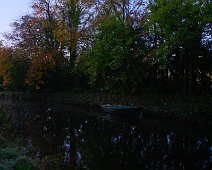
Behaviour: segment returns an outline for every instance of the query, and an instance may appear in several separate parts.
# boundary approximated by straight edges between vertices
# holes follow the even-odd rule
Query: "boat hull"
[[[122,106],[106,105],[101,105],[100,107],[107,113],[111,114],[112,115],[124,115],[128,116],[132,115],[133,116],[137,115],[141,115],[142,111],[143,108],[141,107],[136,107],[126,106]]]

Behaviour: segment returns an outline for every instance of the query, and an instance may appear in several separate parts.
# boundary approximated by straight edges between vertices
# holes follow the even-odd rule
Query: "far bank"
[[[98,109],[100,104],[108,103],[117,104],[128,105],[132,104],[136,106],[144,106],[143,116],[151,118],[177,120],[181,121],[204,122],[211,124],[212,122],[212,100],[211,96],[183,96],[175,95],[153,94],[145,94],[137,96],[100,93],[73,93],[69,92],[53,93],[48,92],[38,93],[11,92],[10,92],[0,92],[0,105],[10,105],[19,103],[32,102],[48,102],[60,104],[64,104],[77,105],[81,107],[86,107]]]

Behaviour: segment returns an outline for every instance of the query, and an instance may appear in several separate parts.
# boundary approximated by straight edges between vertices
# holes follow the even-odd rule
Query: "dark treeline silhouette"
[[[147,1],[132,0],[34,0],[31,6],[33,13],[23,16],[12,24],[13,31],[4,35],[10,45],[4,45],[1,42],[0,51],[0,72],[2,88],[7,88],[11,90],[50,90],[54,91],[73,90],[90,90],[106,92],[119,92],[132,93],[157,92],[191,94],[211,94],[212,69],[212,2],[209,0],[205,1],[199,0],[177,0],[173,1],[161,0],[151,0]]]

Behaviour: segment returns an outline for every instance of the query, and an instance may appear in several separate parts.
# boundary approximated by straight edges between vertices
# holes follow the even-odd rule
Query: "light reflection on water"
[[[64,169],[70,166],[79,167],[86,167],[91,170],[112,169],[116,170],[143,169],[165,170],[186,169],[209,169],[212,159],[212,147],[210,132],[201,131],[197,131],[188,125],[188,129],[193,129],[186,133],[185,125],[181,128],[179,124],[171,126],[163,126],[163,122],[159,126],[155,126],[155,121],[148,120],[145,126],[145,120],[138,121],[128,120],[123,122],[118,119],[112,121],[106,116],[78,108],[51,108],[38,106],[34,107],[21,107],[16,106],[15,110],[20,116],[17,124],[22,125],[22,128],[27,130],[28,138],[28,146],[27,144],[28,153],[33,156],[41,159],[47,155],[58,155],[62,156],[61,163]]]

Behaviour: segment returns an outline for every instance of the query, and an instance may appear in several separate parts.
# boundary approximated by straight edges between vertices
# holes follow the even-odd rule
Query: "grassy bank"
[[[0,170],[34,170],[35,168],[33,161],[29,158],[25,156],[24,157],[24,152],[21,146],[21,138],[15,133],[15,129],[13,127],[14,120],[11,114],[5,112],[3,106],[1,106],[0,111]]]
[[[124,104],[133,104],[136,106],[144,106],[143,116],[161,119],[162,118],[184,121],[201,122],[212,124],[212,100],[211,96],[183,96],[175,95],[153,94],[145,94],[137,96],[123,95],[115,95],[99,93],[38,93],[9,93],[0,93],[0,100],[9,100],[13,102],[11,103],[18,102],[27,101],[40,102],[40,101],[45,102],[54,102],[62,104],[71,104],[78,105],[81,107],[91,107],[98,108],[98,105],[103,103]]]
[[[23,143],[24,138],[22,135],[17,133],[15,128],[13,126],[15,120],[10,113],[4,111],[2,106],[1,105],[0,112],[0,170],[53,170],[51,169],[57,170],[61,169],[60,167],[59,158],[53,156],[49,157],[45,157],[41,160],[29,157],[27,153],[28,149],[25,148],[25,146],[24,141]]]
[[[17,120],[15,116],[10,112],[8,108],[4,106],[0,103],[0,170],[59,170],[63,169],[63,164],[60,162],[63,162],[63,157],[60,155],[47,155],[41,158],[38,158],[34,155],[29,154],[34,151],[33,148],[28,148],[26,144],[24,132],[20,133],[17,129],[15,125],[16,120]],[[75,169],[74,167],[71,169]]]

